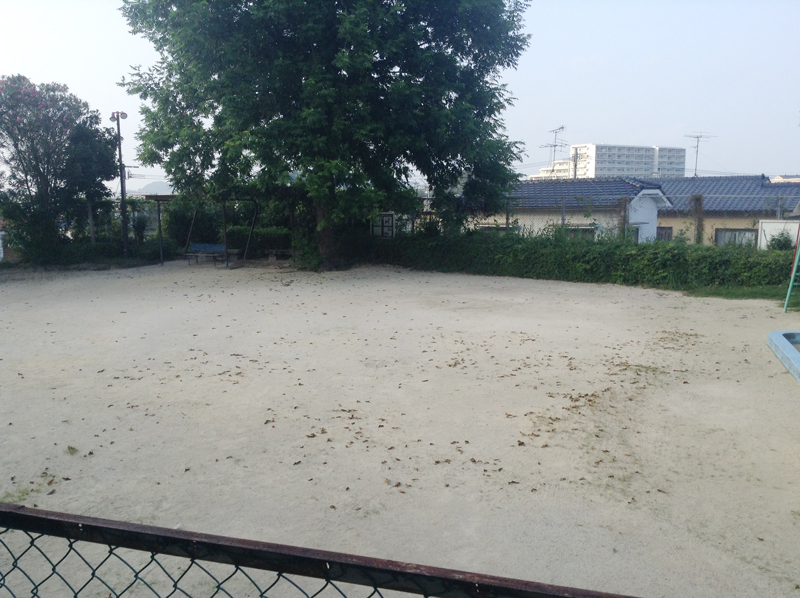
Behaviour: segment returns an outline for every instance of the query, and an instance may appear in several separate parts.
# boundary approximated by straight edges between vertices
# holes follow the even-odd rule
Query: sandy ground
[[[261,268],[227,269],[176,263],[125,271],[46,273],[0,272],[0,498],[40,508],[413,562],[590,589],[644,596],[799,596],[800,567],[800,387],[766,346],[769,331],[800,328],[798,313],[785,314],[774,302],[686,298],[679,293],[625,287],[411,272],[386,266],[323,274]]]

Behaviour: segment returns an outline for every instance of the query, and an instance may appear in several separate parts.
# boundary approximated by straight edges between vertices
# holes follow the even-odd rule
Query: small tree
[[[99,127],[99,116],[94,112],[83,122],[78,123],[71,134],[67,151],[67,158],[63,173],[64,185],[61,191],[65,195],[63,203],[73,209],[72,215],[77,222],[83,219],[83,212],[79,203],[80,198],[85,201],[85,214],[91,242],[95,244],[95,225],[96,215],[104,200],[111,196],[111,191],[102,183],[115,179],[119,174],[116,153],[116,140],[112,129]]]
[[[772,250],[792,250],[794,247],[794,241],[788,230],[783,230],[771,237],[767,244],[767,249]]]

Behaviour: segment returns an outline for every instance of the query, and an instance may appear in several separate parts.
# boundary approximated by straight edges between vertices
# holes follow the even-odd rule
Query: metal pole
[[[228,251],[227,234],[226,211],[226,202],[224,199],[222,203],[223,213],[223,240],[225,249],[224,252],[225,264],[227,268],[228,265]]]
[[[163,251],[162,229],[161,212],[161,201],[156,200],[157,205],[158,225],[158,233],[160,256],[160,262],[163,267],[164,262]]]
[[[251,200],[253,204],[254,208],[254,212],[253,217],[244,252],[243,261],[246,261],[248,253],[250,241],[255,227],[256,219],[258,215],[258,205],[255,200]]]
[[[188,251],[194,224],[197,214],[197,208],[195,208],[190,226],[190,229],[187,238],[186,244],[184,250],[184,254]]]
[[[122,143],[119,112],[117,114],[116,120],[118,136],[118,150],[120,174],[120,185],[121,197],[120,206],[123,240],[123,256],[128,258],[128,222],[127,215],[126,194],[125,171],[122,154]]]

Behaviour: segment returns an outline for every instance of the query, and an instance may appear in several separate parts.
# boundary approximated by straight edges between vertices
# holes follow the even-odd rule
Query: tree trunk
[[[93,245],[96,243],[95,230],[93,218],[93,213],[91,199],[87,197],[87,205],[88,225],[90,234],[91,244]]]
[[[339,264],[339,259],[336,244],[335,233],[329,222],[326,222],[326,211],[322,204],[318,201],[315,205],[317,225],[316,238],[318,250],[322,261],[319,269],[323,271],[333,270],[337,268]]]
[[[698,193],[691,196],[690,199],[690,203],[694,224],[695,231],[694,240],[696,244],[703,244],[704,232],[704,218],[703,195]]]

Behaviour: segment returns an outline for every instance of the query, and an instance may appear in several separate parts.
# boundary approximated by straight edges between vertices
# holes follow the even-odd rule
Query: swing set
[[[199,209],[195,208],[192,219],[184,250],[184,256],[188,258],[195,257],[198,261],[200,256],[213,257],[215,264],[217,259],[223,260],[226,267],[230,267],[230,256],[238,256],[241,250],[228,248],[227,227],[227,211],[226,207],[228,201],[248,201],[252,203],[254,208],[247,240],[242,260],[246,261],[250,244],[259,210],[257,200],[250,198],[227,198],[221,200],[223,220],[223,244],[191,244],[191,237]],[[160,235],[160,215],[159,217],[159,239]]]

